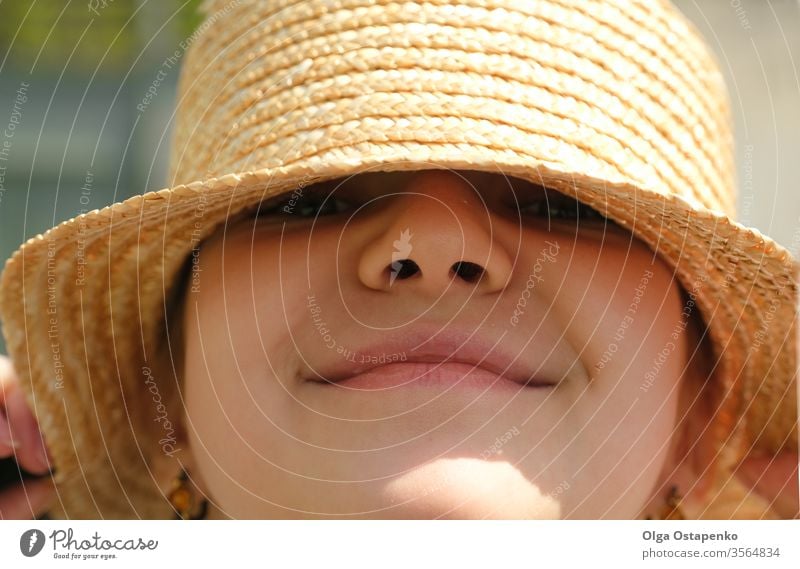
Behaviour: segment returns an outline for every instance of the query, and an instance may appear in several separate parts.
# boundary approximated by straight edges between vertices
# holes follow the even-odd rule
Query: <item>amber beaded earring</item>
[[[664,505],[661,510],[657,519],[666,520],[682,520],[686,519],[683,514],[680,507],[680,502],[682,498],[677,491],[677,486],[673,485],[669,491]],[[652,516],[648,516],[644,519],[652,520]]]
[[[207,515],[208,503],[205,498],[201,499],[198,505],[197,500],[196,493],[192,491],[188,474],[185,469],[181,469],[180,473],[173,481],[173,487],[169,495],[169,501],[176,513],[175,519],[203,519]]]

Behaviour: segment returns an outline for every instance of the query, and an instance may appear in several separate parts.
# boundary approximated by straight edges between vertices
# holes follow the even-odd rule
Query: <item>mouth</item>
[[[307,374],[304,380],[355,390],[413,389],[421,388],[519,391],[523,389],[551,389],[557,386],[561,375],[544,363],[530,356],[530,350],[516,353],[503,347],[480,340],[465,341],[462,336],[439,334],[435,338],[415,336],[400,338],[378,345],[370,345],[359,351],[333,350],[338,357]]]
[[[330,383],[345,388],[370,391],[399,388],[448,388],[461,389],[518,391],[527,388],[553,388],[555,384],[533,381],[523,384],[481,367],[468,363],[448,361],[433,362],[419,361],[408,361],[380,365],[363,372],[336,381],[324,380],[325,383]]]

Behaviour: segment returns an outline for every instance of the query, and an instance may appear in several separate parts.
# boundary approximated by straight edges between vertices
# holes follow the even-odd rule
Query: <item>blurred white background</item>
[[[788,248],[796,255],[800,252],[800,0],[675,0],[675,4],[695,23],[719,59],[725,73],[734,109],[737,144],[739,184],[739,219],[743,224],[756,227]]]

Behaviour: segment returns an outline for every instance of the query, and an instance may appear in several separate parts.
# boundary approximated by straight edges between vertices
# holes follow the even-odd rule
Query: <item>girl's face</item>
[[[195,471],[221,514],[237,518],[628,518],[640,517],[668,465],[679,407],[679,388],[688,357],[681,292],[670,268],[631,234],[558,192],[545,190],[518,179],[472,171],[426,170],[366,173],[297,190],[270,207],[219,232],[203,245],[186,306],[185,418]]]

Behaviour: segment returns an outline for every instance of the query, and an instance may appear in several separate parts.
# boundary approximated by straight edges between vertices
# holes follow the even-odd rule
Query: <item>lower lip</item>
[[[408,388],[431,387],[441,388],[518,391],[528,387],[490,371],[470,364],[453,362],[396,362],[372,368],[364,372],[330,384],[356,390],[381,390],[393,388]]]

